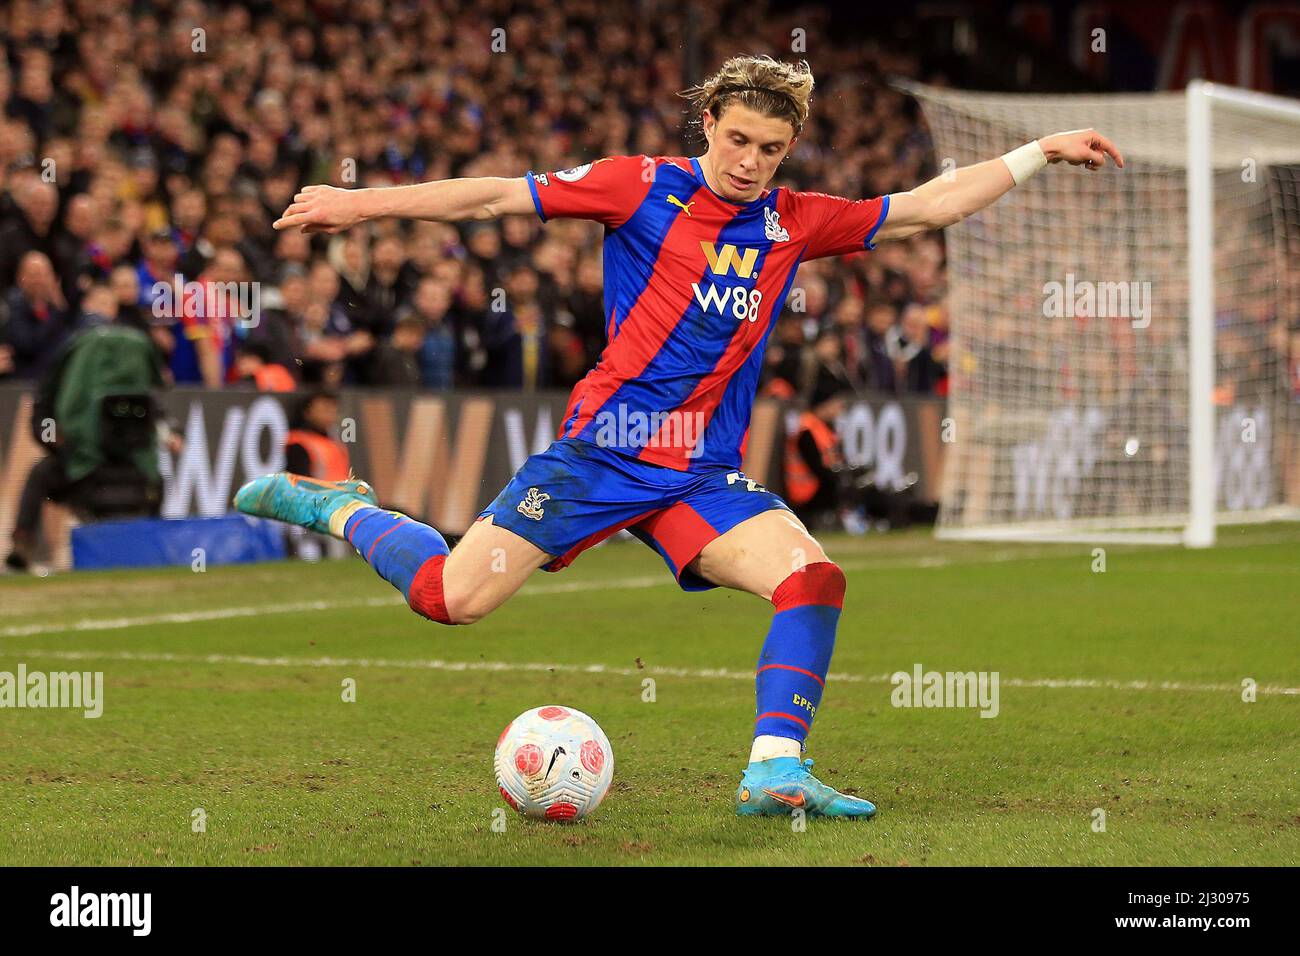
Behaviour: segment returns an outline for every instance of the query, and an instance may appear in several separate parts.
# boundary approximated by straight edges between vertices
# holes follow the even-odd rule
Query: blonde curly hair
[[[721,68],[701,83],[679,93],[693,103],[693,121],[702,124],[703,112],[708,111],[719,120],[728,106],[737,103],[770,117],[789,120],[797,136],[809,116],[814,80],[810,66],[805,60],[794,64],[782,62],[765,55],[740,55],[728,59]]]

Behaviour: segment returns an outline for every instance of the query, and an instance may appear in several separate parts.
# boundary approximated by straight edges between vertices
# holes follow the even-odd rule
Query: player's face
[[[757,198],[772,179],[779,165],[795,142],[794,130],[787,120],[767,116],[742,105],[734,104],[725,109],[721,119],[717,119],[707,110],[704,115],[704,129],[709,145],[704,164],[706,171],[711,172],[710,185],[724,198],[737,202],[748,202]]]

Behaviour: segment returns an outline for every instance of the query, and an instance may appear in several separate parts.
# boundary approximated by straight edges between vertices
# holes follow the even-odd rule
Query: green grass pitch
[[[772,611],[767,603],[737,592],[680,593],[649,548],[613,541],[558,575],[541,575],[495,615],[469,628],[443,628],[419,619],[360,561],[0,579],[0,671],[102,670],[105,700],[99,720],[68,710],[0,709],[0,864],[365,864],[1225,865],[1300,864],[1300,527],[1224,528],[1221,547],[1206,551],[1109,547],[1100,574],[1090,546],[944,544],[922,534],[825,539],[850,581],[835,657],[808,751],[827,782],[875,800],[881,812],[870,822],[735,818],[732,799],[753,730],[752,669]],[[504,809],[490,770],[497,733],[520,711],[549,702],[571,705],[594,715],[612,739],[616,763],[612,792],[592,818],[573,826],[529,822]],[[999,672],[999,715],[987,720],[972,709],[894,708],[888,674],[920,664],[927,670]],[[1256,701],[1243,701],[1244,679],[1257,682]],[[342,700],[347,678],[355,681],[356,702]]]

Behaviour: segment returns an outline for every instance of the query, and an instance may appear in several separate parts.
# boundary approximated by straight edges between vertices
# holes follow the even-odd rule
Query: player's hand
[[[1082,165],[1095,172],[1105,165],[1108,155],[1118,168],[1124,168],[1124,160],[1118,148],[1107,138],[1093,129],[1081,129],[1054,134],[1043,138],[1038,141],[1049,163],[1064,161],[1072,165]]]
[[[285,210],[281,217],[273,223],[273,229],[280,230],[298,227],[306,233],[322,232],[329,234],[335,234],[355,226],[364,219],[360,198],[356,190],[344,189],[326,185],[312,185],[305,187],[295,195],[294,200]]]

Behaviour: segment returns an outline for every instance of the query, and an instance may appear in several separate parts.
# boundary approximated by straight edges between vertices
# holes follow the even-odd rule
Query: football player
[[[326,482],[290,474],[262,476],[241,488],[234,503],[244,513],[280,519],[345,539],[426,618],[444,624],[471,624],[501,605],[539,568],[557,572],[598,542],[625,528],[660,554],[684,590],[733,587],[772,603],[774,616],[757,662],[755,739],[735,797],[738,813],[864,818],[876,813],[870,801],[838,792],[815,777],[801,752],[822,698],[845,592],[845,576],[779,497],[739,471],[765,345],[802,262],[874,249],[876,244],[947,226],[986,207],[1049,163],[1064,162],[1094,170],[1124,161],[1113,143],[1091,129],[1052,134],[984,162],[950,171],[908,192],[857,200],[769,186],[808,121],[814,82],[809,66],[739,55],[687,93],[698,112],[708,150],[697,156],[612,156],[569,169],[510,178],[464,178],[399,187],[348,190],[318,185],[301,190],[274,227],[333,234],[382,216],[453,222],[527,214],[592,220],[603,224],[605,346],[597,365],[575,386],[556,442],[529,458],[452,551],[436,529],[381,507],[365,481]]]

